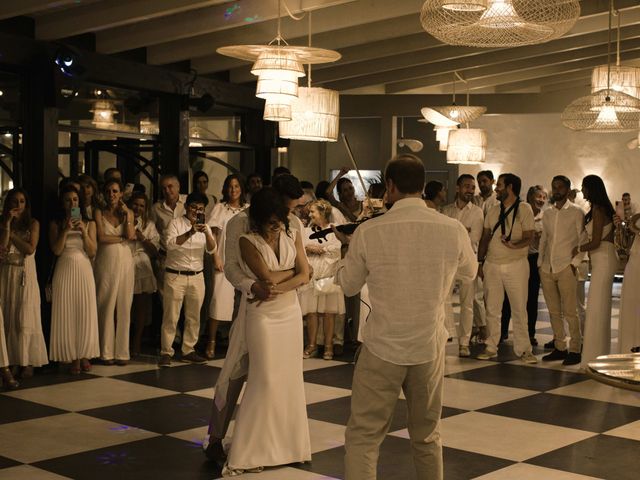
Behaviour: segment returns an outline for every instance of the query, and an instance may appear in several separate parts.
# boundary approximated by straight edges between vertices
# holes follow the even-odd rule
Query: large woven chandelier
[[[543,43],[560,37],[572,28],[580,15],[579,0],[426,0],[423,5],[420,18],[423,28],[430,34],[447,44],[491,48],[510,47]]]
[[[623,88],[614,89],[612,80],[616,77],[611,74],[612,70],[611,61],[611,47],[612,19],[614,12],[614,1],[610,0],[609,24],[608,61],[606,68],[606,83],[603,88],[596,90],[592,84],[592,94],[574,100],[563,112],[561,117],[564,126],[573,130],[582,131],[588,131],[596,133],[612,133],[637,130],[640,119],[640,98],[624,93]],[[600,82],[600,72],[595,82]]]
[[[464,128],[462,129],[454,130],[449,133],[447,155],[447,164],[478,164],[484,162],[486,156],[487,138],[485,130],[479,129]]]

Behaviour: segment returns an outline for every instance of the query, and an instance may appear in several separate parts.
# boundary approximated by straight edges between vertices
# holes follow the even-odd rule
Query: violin
[[[375,218],[384,214],[384,212],[380,213],[376,213],[369,217],[362,218],[362,219],[355,222],[339,225],[334,226],[337,231],[346,235],[352,235],[355,231],[359,225],[373,218]],[[333,229],[331,227],[326,229],[322,229],[321,227],[315,226],[313,228],[314,232],[308,238],[312,240],[316,240],[320,243],[327,240],[327,235],[333,233]]]

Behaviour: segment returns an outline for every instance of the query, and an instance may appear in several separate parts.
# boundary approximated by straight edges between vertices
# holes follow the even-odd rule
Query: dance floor
[[[218,479],[220,471],[205,461],[201,448],[210,409],[214,383],[223,360],[215,360],[200,366],[175,363],[172,368],[158,370],[150,356],[147,363],[136,361],[125,367],[94,366],[92,373],[73,377],[53,371],[26,380],[18,391],[0,393],[0,479],[118,479]],[[515,479],[637,479],[640,444],[640,395],[599,384],[577,371],[577,367],[564,368],[558,363],[527,366],[512,356],[510,344],[503,345],[497,362],[458,358],[456,343],[447,346],[443,419],[441,424],[446,479],[510,480]],[[313,457],[311,464],[293,465],[239,477],[262,480],[309,480],[343,478],[344,433],[349,414],[353,365],[346,357],[334,361],[304,360],[305,380]],[[408,439],[405,400],[399,400],[390,430],[381,447],[378,478],[382,480],[407,480],[415,478]],[[547,315],[542,303],[537,337],[541,345],[552,337]],[[617,300],[614,300],[614,329],[617,324]],[[540,346],[535,352],[540,358],[544,352]]]

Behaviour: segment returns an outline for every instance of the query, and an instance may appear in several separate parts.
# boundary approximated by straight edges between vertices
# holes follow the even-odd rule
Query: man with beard
[[[480,193],[474,196],[473,202],[482,209],[483,213],[485,216],[490,208],[499,204],[499,200],[497,198],[493,188],[494,182],[495,182],[493,172],[490,170],[479,171],[476,177]]]
[[[554,334],[554,350],[542,358],[543,361],[563,360],[563,365],[572,365],[581,363],[581,331],[577,308],[577,268],[580,264],[584,254],[572,255],[573,249],[579,245],[584,232],[584,214],[582,209],[568,200],[568,195],[571,190],[571,182],[567,177],[559,175],[552,179],[552,199],[554,207],[546,211],[542,218],[542,236],[540,241],[538,263],[543,292],[548,309]],[[570,339],[568,353],[564,324],[565,320],[569,328]]]
[[[483,360],[495,359],[499,353],[497,348],[500,338],[500,320],[505,291],[510,300],[514,333],[514,352],[526,363],[533,364],[538,362],[533,354],[528,332],[526,304],[528,295],[528,279],[529,275],[528,248],[534,234],[534,218],[531,206],[520,200],[521,180],[518,176],[508,173],[500,175],[496,188],[496,194],[500,204],[490,208],[486,214],[483,234],[478,251],[478,259],[480,263],[479,275],[484,277],[487,317],[488,337],[485,342],[486,348],[477,358]]]
[[[459,221],[467,230],[473,250],[477,255],[478,245],[482,236],[484,217],[481,208],[473,204],[475,189],[475,178],[467,173],[459,176],[456,189],[457,194],[455,202],[444,207],[442,213]],[[482,286],[477,285],[476,279],[469,281],[456,280],[459,286],[461,311],[458,331],[459,357],[470,357],[469,345],[473,324],[474,298],[478,289],[482,298]],[[452,289],[449,294],[447,304],[447,325],[453,324]],[[481,300],[481,321],[484,325],[485,318],[484,301]]]

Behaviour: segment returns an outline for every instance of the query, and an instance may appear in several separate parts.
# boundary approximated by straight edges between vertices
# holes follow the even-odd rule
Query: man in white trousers
[[[478,251],[479,273],[484,279],[488,336],[485,341],[486,349],[477,358],[483,360],[489,360],[498,357],[498,344],[500,340],[500,323],[505,290],[510,302],[514,333],[514,352],[523,362],[531,364],[537,363],[537,359],[533,354],[528,331],[526,306],[528,295],[528,281],[529,275],[528,248],[534,234],[534,215],[530,205],[520,200],[521,180],[517,175],[506,173],[499,176],[495,192],[500,203],[490,208],[486,214],[483,234]]]
[[[345,480],[375,480],[379,447],[388,430],[400,391],[404,391],[408,407],[408,426],[417,478],[421,480],[438,480],[443,478],[442,446],[439,431],[442,401],[445,349],[447,338],[444,314],[445,301],[455,276],[464,281],[471,281],[477,273],[477,263],[465,228],[459,223],[427,207],[421,196],[425,180],[424,164],[414,155],[401,155],[388,162],[385,174],[388,201],[394,205],[388,212],[359,226],[351,240],[349,250],[338,271],[335,280],[348,296],[357,294],[366,282],[370,293],[372,311],[364,328],[362,349],[356,364],[352,390],[351,413],[346,432]]]
[[[476,183],[473,175],[463,174],[458,177],[456,188],[457,193],[455,202],[444,207],[443,214],[459,221],[467,230],[474,253],[477,253],[479,243],[482,236],[484,217],[481,208],[473,204]],[[459,345],[459,357],[470,357],[469,344],[473,325],[474,307],[474,298],[476,294],[477,283],[475,279],[468,282],[458,280],[460,300],[460,319],[457,332]],[[447,300],[447,316],[453,316],[452,300],[453,288]],[[482,305],[481,313],[483,324],[485,315],[484,305]],[[453,320],[447,320],[447,323],[453,323]]]

